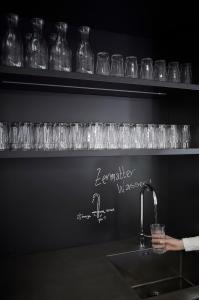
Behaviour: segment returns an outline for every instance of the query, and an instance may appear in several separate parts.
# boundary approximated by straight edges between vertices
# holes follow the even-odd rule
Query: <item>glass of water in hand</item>
[[[153,252],[157,254],[162,254],[166,252],[165,245],[164,241],[162,244],[162,240],[163,242],[165,238],[165,225],[161,224],[157,224],[155,223],[150,225],[152,240],[153,238]]]

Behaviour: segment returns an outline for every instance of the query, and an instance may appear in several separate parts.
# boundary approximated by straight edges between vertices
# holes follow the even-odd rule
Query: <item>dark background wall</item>
[[[139,197],[140,185],[145,182],[151,180],[157,190],[159,202],[159,220],[164,223],[167,216],[167,182],[168,170],[165,158],[145,157],[126,158],[122,157],[115,158],[109,157],[99,158],[90,157],[86,158],[17,159],[2,160],[0,173],[1,187],[1,195],[0,224],[2,229],[0,235],[2,252],[18,253],[56,249],[84,244],[97,243],[134,236],[138,235],[140,219],[140,201]],[[89,219],[78,220],[76,216],[80,213],[84,215],[91,215],[96,209],[96,200],[92,203],[93,196],[96,192],[100,195],[101,203],[101,209],[115,209],[115,211],[106,214],[106,219],[99,223],[96,217]],[[102,178],[106,174],[119,172],[119,167],[125,170],[134,170],[133,176],[114,182],[108,181],[105,185],[100,179],[96,182],[100,185],[95,186],[95,181],[100,167],[101,171],[98,177]],[[146,193],[144,213],[145,230],[149,234],[149,224],[153,222],[153,202],[151,193]],[[135,186],[124,192],[120,191],[121,186],[126,187],[127,183]]]
[[[196,156],[184,157],[171,157],[169,160],[169,180],[168,184],[169,188],[169,197],[167,201],[168,205],[168,223],[168,228],[169,232],[175,236],[182,237],[187,237],[197,235],[199,231],[198,212],[199,203],[198,198],[198,188],[199,178],[198,174],[199,166],[199,160],[197,154]]]

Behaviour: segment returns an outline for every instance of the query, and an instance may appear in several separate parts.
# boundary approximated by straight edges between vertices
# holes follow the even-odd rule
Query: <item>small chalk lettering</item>
[[[79,220],[85,219],[89,220],[91,217],[91,215],[84,215],[81,213],[80,212],[77,216],[77,220],[81,221]]]
[[[94,193],[92,199],[92,203],[93,205],[96,201],[96,210],[92,211],[90,215],[84,215],[83,213],[79,213],[77,216],[77,220],[80,221],[84,219],[86,219],[88,220],[92,218],[96,218],[99,224],[100,223],[108,218],[107,217],[106,214],[108,213],[112,213],[116,210],[114,208],[102,209],[101,208],[101,199],[100,194],[96,193]]]

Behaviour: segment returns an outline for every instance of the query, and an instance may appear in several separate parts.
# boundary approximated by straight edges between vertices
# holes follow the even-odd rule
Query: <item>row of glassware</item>
[[[34,18],[30,20],[32,31],[22,38],[18,25],[19,19],[18,15],[10,14],[7,17],[7,30],[2,38],[1,49],[1,64],[8,66],[24,67],[32,68],[47,69],[70,72],[72,71],[72,52],[67,41],[66,35],[68,26],[65,22],[55,22],[56,33],[51,33],[47,43],[43,32],[44,24],[44,20],[40,18]],[[81,73],[98,74],[108,76],[108,75],[117,76],[124,76],[133,78],[152,79],[163,81],[190,83],[192,76],[191,63],[186,63],[179,65],[179,62],[169,62],[167,68],[165,60],[156,60],[153,66],[152,58],[145,58],[141,59],[140,68],[136,56],[129,56],[125,58],[120,54],[113,54],[110,59],[108,52],[101,52],[97,53],[97,60],[95,68],[95,58],[94,53],[90,45],[89,38],[90,28],[86,25],[79,28],[81,39],[76,54],[76,71]]]
[[[25,150],[29,150],[33,149],[38,150],[56,150],[79,149],[135,149],[145,148],[154,149],[177,148],[188,148],[190,144],[190,125],[176,125],[154,124],[113,123],[101,123],[97,122],[93,123],[56,123],[46,122],[42,123],[20,122],[10,123],[0,122],[0,150],[7,150],[5,149],[15,150],[20,149]]]

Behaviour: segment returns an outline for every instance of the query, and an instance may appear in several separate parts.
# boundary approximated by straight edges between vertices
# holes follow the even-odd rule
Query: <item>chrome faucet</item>
[[[154,208],[154,215],[155,223],[157,223],[157,196],[155,191],[151,184],[147,183],[145,183],[140,192],[140,202],[141,206],[140,223],[140,248],[145,248],[145,239],[146,235],[144,234],[143,221],[143,215],[144,195],[145,191],[151,191],[153,196]]]

